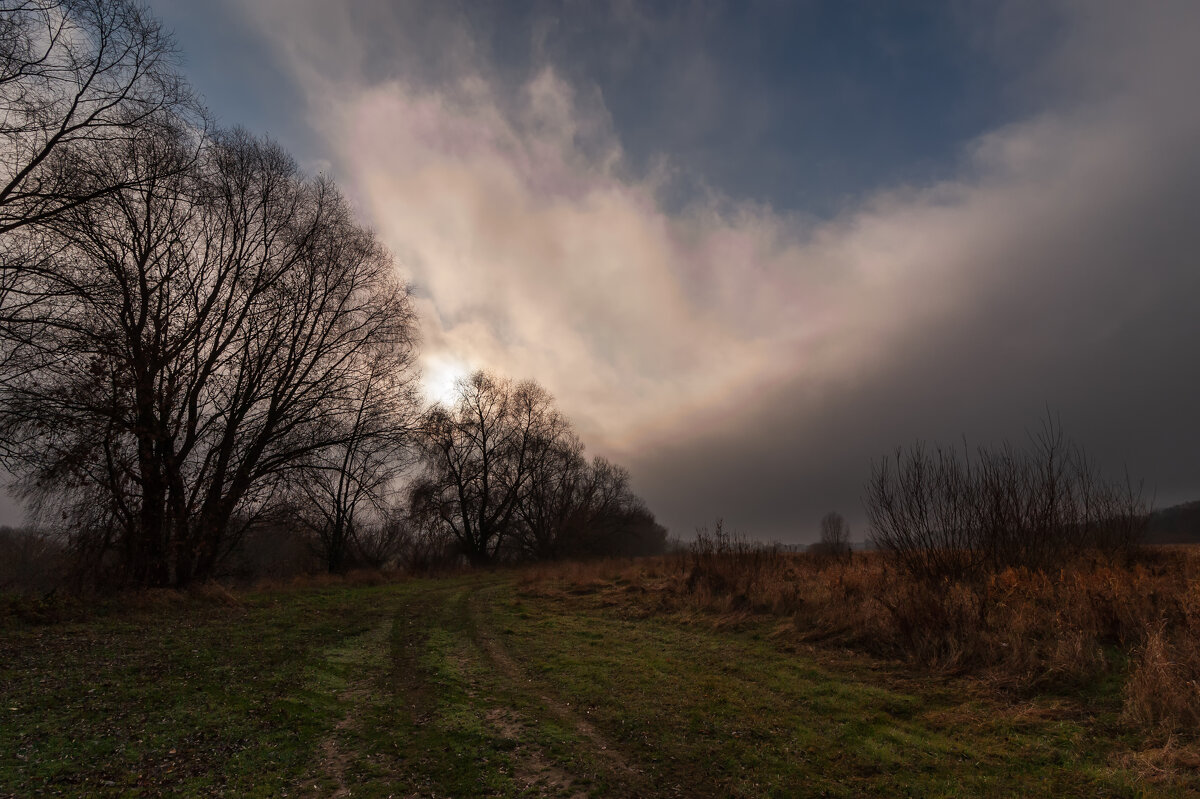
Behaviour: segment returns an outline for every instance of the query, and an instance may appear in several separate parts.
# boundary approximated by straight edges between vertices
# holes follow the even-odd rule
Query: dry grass
[[[1200,648],[1196,644],[1195,616],[1192,616],[1193,630],[1169,634],[1165,623],[1150,632],[1140,647],[1136,664],[1126,683],[1124,714],[1127,719],[1148,726],[1162,728],[1171,732],[1200,730]]]
[[[856,648],[881,656],[906,659],[929,670],[977,676],[998,687],[1019,692],[1049,688],[1085,688],[1111,676],[1123,681],[1124,719],[1156,733],[1193,737],[1200,726],[1200,550],[1157,550],[1136,564],[1084,560],[1050,573],[1011,568],[978,581],[929,585],[893,568],[881,553],[859,553],[847,562],[754,547],[719,532],[688,552],[651,559],[536,566],[522,577],[527,588],[559,586],[564,591],[618,590],[644,614],[686,611],[724,618],[758,614],[785,617],[799,637],[809,642]]]

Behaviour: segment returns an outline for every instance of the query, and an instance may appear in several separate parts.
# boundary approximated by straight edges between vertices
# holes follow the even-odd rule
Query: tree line
[[[269,139],[215,125],[181,76],[173,40],[158,21],[132,0],[0,0],[0,462],[16,477],[18,493],[43,523],[64,531],[78,560],[99,577],[137,585],[182,585],[217,575],[223,561],[263,524],[284,524],[317,543],[327,568],[337,571],[357,560],[384,562],[400,547],[481,564],[504,558],[540,558],[660,548],[664,533],[630,489],[627,472],[601,459],[587,461],[578,438],[543,388],[481,373],[464,380],[451,407],[423,408],[418,390],[417,325],[408,287],[398,278],[389,254],[328,177],[306,175],[283,149]]]

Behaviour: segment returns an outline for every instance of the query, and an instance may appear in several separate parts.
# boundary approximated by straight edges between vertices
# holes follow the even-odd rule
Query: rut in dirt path
[[[537,688],[532,679],[512,657],[497,638],[489,631],[484,623],[479,589],[475,586],[465,598],[469,616],[469,628],[476,645],[498,670],[514,684],[531,693],[557,720],[566,725],[591,744],[594,752],[604,763],[611,775],[630,789],[644,789],[646,784],[645,773],[640,769],[587,720],[582,718],[566,704],[546,690]]]
[[[335,799],[351,796],[351,790],[346,780],[347,768],[354,758],[354,754],[343,750],[339,741],[339,736],[354,726],[358,711],[371,694],[370,681],[376,676],[369,667],[372,661],[380,661],[380,649],[384,647],[394,622],[389,620],[355,638],[346,655],[347,660],[363,667],[355,678],[351,679],[345,689],[337,695],[338,703],[350,705],[346,712],[320,744],[317,765],[318,771],[333,782],[333,794],[327,794]],[[323,796],[319,784],[311,783],[305,792]]]

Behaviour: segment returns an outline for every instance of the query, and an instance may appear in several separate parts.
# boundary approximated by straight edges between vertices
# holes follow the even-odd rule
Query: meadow
[[[1198,574],[1196,554],[1169,551],[1150,564],[1081,566],[1070,575],[999,574],[982,592],[961,588],[924,597],[877,557],[819,558],[727,543],[722,551],[472,572],[427,579],[386,580],[375,574],[265,586],[236,593],[212,586],[190,592],[146,592],[87,606],[13,604],[0,627],[0,795],[197,796],[1185,796],[1200,790],[1200,749],[1192,732],[1196,701],[1194,650]]]

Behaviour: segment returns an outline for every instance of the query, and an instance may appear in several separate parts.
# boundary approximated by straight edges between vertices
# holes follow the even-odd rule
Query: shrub
[[[687,560],[688,567],[687,588],[692,591],[705,591],[712,595],[729,595],[743,602],[761,586],[767,574],[777,568],[783,557],[779,547],[751,542],[738,533],[730,533],[725,530],[723,520],[718,519],[711,534],[706,528],[698,528],[696,538],[690,548]]]
[[[997,449],[982,448],[973,453],[916,444],[874,464],[866,489],[865,504],[874,543],[908,574],[936,585],[946,581],[978,580],[1007,568],[1052,569],[1087,553],[1128,559],[1141,539],[1148,511],[1140,493],[1127,479],[1124,483],[1104,482],[1082,449],[1065,437],[1052,420],[1031,441],[1031,448],[1020,452],[1007,444]]]

